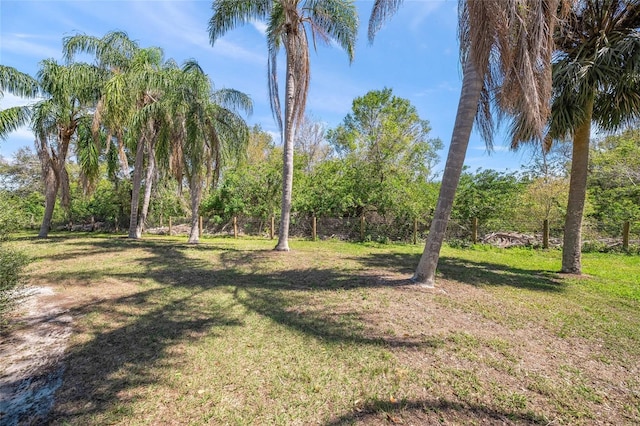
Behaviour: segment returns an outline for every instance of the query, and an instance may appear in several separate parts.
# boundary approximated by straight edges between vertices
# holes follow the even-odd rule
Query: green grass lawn
[[[292,253],[272,252],[273,240],[207,238],[198,246],[185,245],[184,239],[147,237],[138,242],[119,237],[62,234],[45,241],[28,238],[12,243],[35,258],[28,272],[30,285],[48,285],[73,302],[74,333],[66,354],[64,383],[56,395],[53,424],[101,425],[212,424],[438,424],[637,424],[640,420],[640,258],[616,254],[584,254],[584,277],[560,276],[561,252],[479,247],[468,249],[442,248],[436,291],[417,288],[408,282],[421,252],[422,246],[291,241]]]

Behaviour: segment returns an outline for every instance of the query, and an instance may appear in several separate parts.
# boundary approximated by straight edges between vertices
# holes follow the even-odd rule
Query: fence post
[[[360,218],[360,240],[363,241],[364,241],[365,228],[365,221],[364,212],[363,212]]]
[[[237,239],[238,237],[237,217],[238,216],[234,216],[233,218],[233,222],[234,238]]]
[[[413,238],[413,244],[416,245],[417,243],[418,224],[418,222],[417,218],[414,219]]]
[[[317,235],[317,219],[315,215],[312,218],[312,240],[315,241],[316,241]]]
[[[160,228],[164,227],[163,226],[163,215],[161,212],[160,217]]]
[[[543,240],[542,244],[544,250],[549,248],[549,223],[548,219],[544,219],[543,224]]]
[[[199,227],[198,232],[199,238],[201,238],[203,233],[203,217],[201,216],[199,216]]]
[[[472,225],[472,240],[473,244],[476,244],[478,240],[478,218],[476,217],[477,218],[473,218]]]
[[[172,218],[173,217],[169,216],[169,228],[168,226],[169,230],[168,233],[170,237],[172,234]]]
[[[271,216],[270,234],[270,239],[273,240],[274,238],[275,220],[274,215]]]
[[[623,227],[623,250],[628,252],[629,248],[630,228],[630,223],[629,221],[625,221]]]

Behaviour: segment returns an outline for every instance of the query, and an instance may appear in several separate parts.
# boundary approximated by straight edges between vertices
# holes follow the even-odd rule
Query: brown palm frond
[[[462,61],[471,61],[484,78],[483,92],[480,101],[476,122],[487,145],[491,147],[494,125],[492,108],[497,108],[499,119],[512,118],[513,122],[511,127],[512,147],[516,147],[520,142],[543,141],[550,110],[549,103],[552,85],[551,61],[554,50],[553,35],[559,20],[568,11],[569,0],[459,0],[459,32]]]
[[[279,94],[278,76],[277,69],[277,49],[269,52],[267,65],[268,73],[268,86],[269,98],[274,119],[281,133],[283,132],[283,122],[282,111]]]
[[[310,64],[309,49],[307,35],[305,31],[299,31],[294,36],[292,41],[294,64],[295,92],[293,124],[294,128],[302,121],[304,117],[310,80]]]

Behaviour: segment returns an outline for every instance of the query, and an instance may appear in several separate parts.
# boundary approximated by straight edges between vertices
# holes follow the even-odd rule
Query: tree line
[[[364,151],[339,152],[326,136],[333,133],[323,123],[306,116],[295,141],[294,184],[292,211],[295,221],[309,223],[311,217],[353,219],[355,224],[360,216],[375,217],[392,227],[409,226],[417,219],[421,225],[430,223],[440,187],[437,169],[441,142],[429,137],[395,152],[381,169],[373,156]],[[569,184],[570,144],[558,144],[549,152],[538,151],[519,171],[506,172],[487,169],[463,170],[451,215],[452,222],[469,229],[476,218],[480,229],[499,231],[540,232],[543,221],[547,220],[553,233],[560,236],[564,223]],[[205,191],[199,209],[206,222],[216,226],[231,223],[234,216],[242,220],[254,220],[267,225],[273,215],[279,223],[282,156],[281,149],[271,136],[257,125],[249,129],[246,155],[222,168],[219,183]],[[624,132],[592,141],[591,147],[585,221],[601,236],[620,236],[624,221],[631,221],[633,234],[640,233],[640,130],[631,129]],[[105,231],[126,229],[130,215],[130,185],[111,180],[104,164],[93,193],[84,193],[79,165],[72,161],[69,165],[70,187],[70,202],[67,210],[58,204],[53,215],[53,225],[67,229],[69,223],[88,227],[92,222]],[[4,204],[5,219],[15,228],[35,226],[44,212],[44,195],[37,155],[28,147],[17,152],[12,161],[0,160],[0,182]],[[146,219],[148,226],[167,226],[169,218],[191,217],[189,187],[180,190],[176,180],[166,176],[156,178],[150,198],[149,214]],[[401,159],[409,160],[419,147],[427,152],[432,166],[417,173]],[[391,92],[382,90],[371,92],[358,100],[371,99],[371,94]],[[392,240],[397,231],[381,237],[381,241]]]

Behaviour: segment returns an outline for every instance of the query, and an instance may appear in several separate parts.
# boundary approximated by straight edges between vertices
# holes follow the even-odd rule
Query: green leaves
[[[356,8],[353,1],[335,0],[311,0],[306,3],[313,26],[311,33],[314,38],[314,46],[316,35],[319,35],[322,40],[327,43],[332,39],[347,52],[350,61],[353,61],[357,35],[358,31],[358,20]]]
[[[640,81],[640,1],[600,0],[597,1],[581,1],[579,6],[574,6],[571,18],[567,19],[556,38],[561,51],[555,58],[553,68],[553,89],[551,125],[549,133],[551,138],[562,139],[573,133],[586,120],[585,108],[594,98],[593,119],[602,130],[613,131],[640,119],[640,92],[638,88]]]
[[[589,192],[594,211],[594,217],[601,225],[603,229],[615,235],[621,233],[621,224],[625,221],[640,222],[640,131],[636,129],[631,129],[619,135],[609,137],[597,142],[591,151],[590,173],[589,180]]]
[[[9,133],[15,131],[24,125],[28,123],[31,117],[31,109],[26,106],[18,106],[2,110],[0,110],[0,139],[6,139]]]
[[[271,12],[274,5],[274,0],[215,0],[212,5],[213,13],[208,26],[211,44],[215,44],[215,41],[230,30],[238,26],[249,22],[252,20],[265,20]]]
[[[5,92],[13,93],[14,95],[22,97],[33,97],[37,96],[39,89],[38,82],[30,76],[17,70],[16,68],[0,65],[0,97],[4,96]]]
[[[376,210],[380,213],[415,217],[429,211],[435,199],[427,195],[433,192],[428,190],[429,181],[433,176],[433,169],[438,159],[437,151],[443,146],[440,140],[429,138],[430,124],[418,116],[417,111],[408,100],[394,96],[391,89],[386,88],[378,91],[371,91],[353,101],[352,112],[346,116],[342,124],[335,129],[329,131],[327,137],[341,160],[342,169],[340,175],[347,183],[349,196],[344,198],[351,201],[351,205],[342,207],[347,210],[333,213],[355,215],[356,211],[369,210]]]
[[[462,174],[456,195],[452,216],[456,219],[468,223],[474,218],[478,218],[482,226],[490,220],[504,220],[510,217],[518,202],[518,196],[525,187],[515,174],[502,173],[492,170],[481,170],[474,174],[466,173]]]

